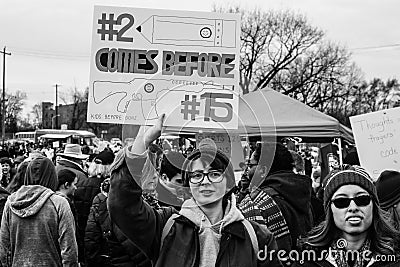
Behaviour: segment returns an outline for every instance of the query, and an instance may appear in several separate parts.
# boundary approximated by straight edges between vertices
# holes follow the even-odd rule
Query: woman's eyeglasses
[[[200,171],[190,172],[188,173],[189,181],[193,184],[198,184],[202,183],[205,177],[207,176],[208,180],[213,183],[217,183],[222,182],[223,178],[223,172],[218,170],[212,170],[207,173]]]
[[[371,196],[369,195],[362,195],[353,198],[341,197],[331,200],[335,207],[339,209],[343,209],[349,207],[351,201],[353,200],[358,207],[364,207],[369,205],[371,201]]]

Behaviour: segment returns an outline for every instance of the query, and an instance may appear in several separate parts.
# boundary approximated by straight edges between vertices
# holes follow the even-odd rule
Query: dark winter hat
[[[113,152],[108,150],[103,150],[103,151],[99,153],[99,155],[95,157],[94,161],[97,163],[104,165],[111,165],[114,160],[115,156]]]
[[[327,182],[324,191],[324,206],[326,207],[331,199],[333,195],[341,186],[350,184],[359,186],[366,190],[378,203],[378,200],[376,188],[371,178],[365,170],[360,167],[353,166],[351,169],[338,171],[333,173],[327,178]]]
[[[235,186],[235,178],[233,168],[229,158],[220,150],[219,151],[213,142],[204,142],[203,143],[204,139],[197,149],[196,149],[188,156],[183,164],[182,170],[182,174],[183,182],[185,186],[189,186],[189,180],[187,176],[188,171],[190,164],[194,161],[198,159],[204,159],[212,163],[217,161],[221,162],[224,168],[224,174],[227,180],[227,192]]]
[[[376,183],[377,192],[380,204],[383,210],[388,210],[392,206],[397,205],[400,201],[400,172],[391,170],[387,170],[382,172],[379,177]]]

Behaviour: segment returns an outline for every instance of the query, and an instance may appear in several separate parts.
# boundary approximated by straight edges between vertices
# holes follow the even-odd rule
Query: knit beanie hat
[[[376,183],[377,192],[380,204],[383,210],[388,210],[392,206],[397,205],[400,201],[400,172],[390,170],[386,170],[381,173]]]
[[[213,142],[202,142],[206,140],[204,138],[198,148],[193,151],[186,159],[182,167],[182,173],[183,183],[185,186],[189,186],[189,182],[187,173],[189,167],[192,162],[198,159],[204,159],[210,162],[214,162],[217,158],[224,166],[224,174],[227,180],[227,192],[235,186],[235,178],[233,168],[229,158],[220,150],[216,146]]]
[[[115,157],[113,152],[108,150],[103,150],[103,151],[99,153],[100,154],[96,156],[94,160],[96,161],[94,162],[104,165],[110,165],[112,164]]]
[[[333,195],[341,186],[350,184],[359,186],[366,190],[372,197],[374,199],[378,202],[377,191],[375,186],[370,176],[365,170],[360,167],[353,166],[351,169],[338,171],[331,174],[327,179],[326,185],[324,191],[324,207],[326,208]]]

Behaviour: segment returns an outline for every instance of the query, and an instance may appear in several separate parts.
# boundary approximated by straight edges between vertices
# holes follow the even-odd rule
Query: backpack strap
[[[258,255],[259,250],[259,246],[256,234],[254,229],[252,225],[248,220],[244,219],[243,221],[242,219],[242,223],[245,227],[250,237],[254,252],[255,252],[255,255]]]
[[[164,226],[162,233],[160,245],[160,252],[163,246],[164,241],[167,235],[170,231],[174,223],[176,218],[180,216],[179,214],[175,213],[173,213],[168,219],[165,225]]]

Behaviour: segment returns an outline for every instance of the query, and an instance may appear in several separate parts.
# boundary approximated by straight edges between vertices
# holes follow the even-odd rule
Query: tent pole
[[[339,154],[339,161],[340,165],[343,165],[343,155],[341,138],[340,137],[336,139],[338,139],[338,146],[339,152],[338,150]]]

